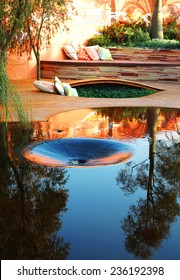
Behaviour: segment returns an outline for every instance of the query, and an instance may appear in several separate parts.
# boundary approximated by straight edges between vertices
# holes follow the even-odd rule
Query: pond
[[[18,124],[10,124],[7,130],[4,122],[0,124],[0,217],[1,224],[0,239],[0,251],[1,259],[59,259],[82,260],[125,260],[148,259],[160,260],[171,259],[180,260],[179,240],[180,232],[180,166],[179,162],[180,154],[180,109],[152,108],[110,107],[108,108],[84,109],[71,111],[52,116],[48,122],[33,123],[30,131],[23,131]],[[59,142],[63,143],[69,138],[70,147],[77,152],[79,143],[91,143],[87,150],[83,147],[83,157],[87,158],[95,142],[98,141],[98,151],[105,143],[105,149],[113,143],[113,154],[117,151],[118,157],[122,147],[128,155],[123,160],[109,161],[109,151],[91,165],[79,160],[74,164],[67,164],[69,159],[64,161],[62,165],[51,159],[51,155],[58,154],[57,158],[61,161],[63,146],[59,155],[57,149],[43,161],[43,154],[36,150],[32,157],[32,150],[37,147]],[[65,153],[65,159],[69,156]],[[108,157],[108,161],[103,159]]]

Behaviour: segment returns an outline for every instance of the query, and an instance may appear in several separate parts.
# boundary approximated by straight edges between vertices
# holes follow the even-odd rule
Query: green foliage
[[[29,11],[29,7],[30,1],[26,0],[20,0],[22,1],[17,0],[11,1],[13,0],[4,0],[0,2],[0,24],[1,28],[0,29],[0,103],[2,103],[2,107],[1,111],[0,120],[5,120],[7,125],[9,117],[9,102],[13,103],[19,119],[20,123],[25,127],[29,126],[28,116],[25,109],[19,94],[15,90],[8,78],[7,73],[7,53],[11,44],[13,39],[23,26],[24,21],[28,15]]]
[[[177,24],[177,18],[172,16],[167,17],[169,18],[164,19],[163,24],[164,38],[166,39],[173,40],[177,40],[180,33],[180,24]]]
[[[13,106],[17,115],[17,117],[19,121],[19,126],[20,126],[25,129],[30,129],[31,123],[30,125],[30,120],[27,108],[25,106],[21,97],[21,96],[16,89],[12,86],[11,89],[11,97],[13,104]]]
[[[8,120],[8,100],[9,102],[8,94],[10,87],[10,83],[7,76],[6,71],[6,64],[2,53],[0,53],[0,103],[3,106],[0,113],[0,122],[2,118],[3,120],[4,118],[4,113],[5,115],[5,119],[7,123]],[[4,107],[5,108],[5,114],[4,112]]]
[[[140,44],[138,46],[140,47],[154,49],[180,49],[180,42],[179,42],[176,40],[168,40],[152,39],[154,40],[150,40],[145,42],[138,43]]]
[[[11,44],[12,40],[18,31],[22,28],[24,20],[28,15],[29,9],[29,1],[25,0],[20,0],[22,1],[16,0],[12,1],[12,0],[4,0],[0,1],[0,50],[6,52]]]
[[[26,53],[31,57],[32,50],[36,58],[37,64],[37,79],[40,79],[40,50],[50,45],[51,39],[61,26],[64,28],[66,28],[65,22],[69,19],[68,7],[67,5],[69,1],[67,0],[34,0],[30,8],[30,12],[24,23],[24,24],[20,32],[14,38],[11,45],[10,51],[19,55],[22,55],[22,53]]]
[[[29,117],[28,113],[23,103],[20,95],[10,81],[7,76],[6,67],[6,61],[3,56],[0,56],[0,101],[2,108],[1,107],[0,117],[0,121],[5,121],[7,125],[7,123],[9,118],[9,103],[10,105],[11,103],[14,108],[21,126],[26,129],[29,128],[30,124]]]
[[[132,28],[127,28],[127,29],[124,34],[124,43],[125,41],[124,45],[127,46],[136,46],[140,44],[142,42],[148,42],[146,41],[150,40],[150,36],[148,32],[144,32],[141,28],[138,28],[134,30],[130,29]]]
[[[124,98],[139,97],[149,95],[155,93],[155,91],[143,88],[140,88],[126,85],[108,84],[97,84],[93,85],[80,86],[77,88],[78,94],[81,97],[104,98]]]
[[[99,30],[101,35],[90,38],[87,45],[96,45],[110,47],[110,46],[138,47],[163,48],[161,49],[179,49],[180,47],[178,41],[180,38],[180,24],[177,24],[177,19],[172,16],[164,20],[163,24],[164,38],[167,40],[151,40],[151,26],[140,20],[135,21],[135,20],[129,18],[128,20],[124,21],[117,21],[108,26],[105,26]],[[175,40],[171,42],[170,40]]]
[[[101,35],[90,39],[88,42],[88,45],[97,44],[101,46],[136,46],[136,44],[142,41],[146,41],[150,39],[149,30],[149,28],[144,22],[140,21],[129,20],[127,21],[119,21],[115,22],[108,26],[106,26],[101,29],[100,28]]]
[[[103,35],[98,35],[100,36],[93,37],[88,40],[88,45],[90,46],[94,45],[98,45],[102,47],[105,46],[113,46],[113,42],[111,42],[111,41],[107,36]]]

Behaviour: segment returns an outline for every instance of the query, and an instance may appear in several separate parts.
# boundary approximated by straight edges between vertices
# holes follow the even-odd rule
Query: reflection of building
[[[118,139],[139,138],[143,137],[147,132],[147,122],[146,118],[142,113],[136,116],[130,117],[123,117],[127,109],[118,107],[116,108],[112,108],[90,109],[86,109],[76,110],[59,114],[54,116],[49,119],[50,124],[46,123],[46,128],[47,126],[49,132],[42,132],[46,135],[51,138],[68,137],[95,137],[100,138],[113,137]],[[158,118],[157,131],[176,130],[176,131],[180,129],[180,117],[176,111],[172,114],[160,111]],[[108,116],[108,110],[112,109]],[[115,110],[116,114],[112,115]]]
[[[37,122],[33,123],[33,132],[31,136],[34,140],[39,140],[60,138],[65,137],[90,137],[105,138],[107,137],[110,132],[114,138],[124,139],[131,138],[141,138],[146,134],[147,130],[147,118],[143,115],[135,117],[123,117],[122,115],[126,108],[124,109],[121,107],[117,107],[115,108],[111,108],[91,109],[85,109],[75,110],[58,114],[51,117],[48,122]],[[157,132],[162,131],[180,131],[180,117],[175,109],[173,114],[170,114],[167,110],[167,113],[160,111],[158,118],[157,128]],[[109,114],[108,113],[108,109],[112,109],[111,114],[116,109],[119,113],[114,116]],[[11,131],[9,131],[8,138],[9,143],[11,139]],[[105,109],[106,113],[102,112]]]

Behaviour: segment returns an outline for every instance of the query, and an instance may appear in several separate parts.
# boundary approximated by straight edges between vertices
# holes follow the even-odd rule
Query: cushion
[[[62,83],[64,88],[65,94],[68,96],[78,96],[78,94],[76,89],[71,87],[70,84],[64,83]]]
[[[76,89],[74,88],[68,88],[67,91],[67,95],[70,96],[74,96],[78,97],[78,94]]]
[[[68,89],[72,88],[71,87],[68,83],[63,82],[62,84],[63,86],[65,95],[68,95]]]
[[[71,88],[71,92],[73,93],[73,96],[78,97],[78,93],[76,89],[77,88]]]
[[[73,47],[76,52],[77,53],[80,47],[80,44],[79,43],[75,41],[71,41],[70,45]]]
[[[55,93],[54,83],[46,81],[42,81],[38,80],[39,81],[34,81],[33,84],[38,90],[45,92],[51,93]]]
[[[104,47],[99,47],[98,49],[99,55],[101,60],[113,60],[110,52],[109,49],[103,48]]]
[[[76,51],[72,45],[70,44],[69,44],[65,46],[64,45],[63,49],[65,53],[69,58],[74,60],[78,60],[78,57]]]
[[[87,53],[91,59],[92,60],[100,60],[100,57],[98,51],[98,47],[100,46],[96,45],[98,46],[91,46],[85,47],[85,49]]]
[[[78,60],[91,60],[90,56],[88,54],[85,49],[85,47],[81,47],[78,51]]]
[[[57,76],[55,76],[54,79],[54,87],[57,92],[61,95],[65,95],[65,94],[64,90],[63,85]]]

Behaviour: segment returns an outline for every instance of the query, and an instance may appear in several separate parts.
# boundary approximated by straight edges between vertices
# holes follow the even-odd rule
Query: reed
[[[20,95],[17,90],[14,86],[13,86],[11,82],[8,78],[6,70],[6,64],[3,59],[0,59],[0,103],[1,107],[0,114],[0,121],[5,121],[7,127],[10,116],[12,118],[9,113],[9,107],[11,103],[17,116],[19,123],[23,128],[28,129],[30,128],[30,119],[29,114],[27,108],[27,104],[26,107]]]

